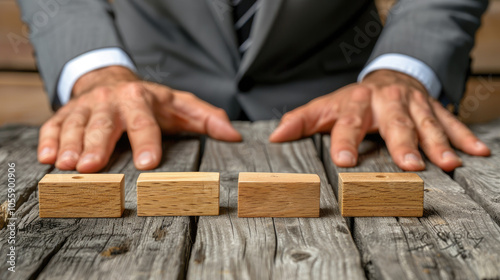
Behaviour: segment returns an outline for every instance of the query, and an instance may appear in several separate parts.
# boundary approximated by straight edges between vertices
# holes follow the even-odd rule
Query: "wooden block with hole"
[[[278,173],[248,173],[244,172],[239,174],[238,187],[238,217],[319,217],[320,207],[320,179],[318,175],[314,174]]]
[[[39,206],[39,214],[41,218],[87,218],[110,217],[121,217],[124,210],[124,174],[46,174],[38,184]]]
[[[219,215],[219,173],[213,172],[157,172],[155,173],[141,173],[137,181],[137,202],[138,216],[196,216]]]
[[[339,186],[338,190],[339,204],[342,216],[349,217],[385,216],[402,217],[420,217],[423,215],[424,195],[424,182],[417,174],[411,173],[339,173]]]

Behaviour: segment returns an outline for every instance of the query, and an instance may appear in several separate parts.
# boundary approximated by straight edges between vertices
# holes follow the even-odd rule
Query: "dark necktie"
[[[250,33],[254,17],[260,5],[260,0],[233,0],[233,12],[234,24],[237,36],[239,47],[240,54],[243,55],[246,50],[251,46],[252,41],[250,37]]]

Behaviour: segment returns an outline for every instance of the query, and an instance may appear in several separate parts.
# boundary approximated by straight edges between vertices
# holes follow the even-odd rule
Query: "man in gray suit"
[[[150,1],[119,0],[109,3],[103,0],[19,0],[24,20],[29,24],[40,71],[53,106],[58,112],[41,128],[38,155],[40,162],[54,164],[61,169],[76,169],[81,172],[94,172],[105,166],[119,137],[126,131],[131,142],[136,168],[151,169],[158,165],[161,155],[161,132],[193,131],[226,141],[241,141],[241,136],[230,124],[230,119],[271,119],[279,112],[290,110],[269,139],[274,142],[289,141],[321,132],[332,132],[332,159],[339,166],[355,166],[358,155],[357,147],[367,132],[378,131],[384,139],[396,164],[406,170],[423,170],[425,166],[418,149],[419,145],[432,162],[445,170],[452,170],[462,164],[450,144],[472,155],[489,155],[489,149],[435,99],[448,100],[457,105],[463,93],[474,35],[487,4],[487,0],[400,0],[393,9],[383,30],[373,1],[239,0],[178,0]]]

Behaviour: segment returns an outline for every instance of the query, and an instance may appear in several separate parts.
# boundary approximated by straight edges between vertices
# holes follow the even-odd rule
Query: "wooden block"
[[[320,181],[319,176],[315,174],[277,173],[246,173],[244,172],[239,174],[238,187],[238,217],[319,217],[320,201]]]
[[[339,186],[338,190],[339,200],[339,205],[343,216],[351,217],[370,216],[419,217],[423,216],[424,190],[424,182],[417,174],[411,173],[339,173]]]
[[[124,174],[46,174],[38,184],[39,206],[39,214],[41,218],[86,218],[109,217],[121,217],[124,210]]]
[[[211,172],[158,172],[156,173],[141,173],[137,181],[137,198],[138,216],[194,216],[219,215],[219,173]]]

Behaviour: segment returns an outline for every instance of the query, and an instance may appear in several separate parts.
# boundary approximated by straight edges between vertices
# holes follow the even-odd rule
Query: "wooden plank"
[[[139,216],[186,216],[215,215],[219,214],[219,172],[156,172],[154,173],[141,173],[137,181],[137,207]]]
[[[252,124],[248,123],[235,123],[237,129],[243,134],[244,143],[228,143],[207,139],[200,169],[207,172],[214,171],[221,171],[221,216],[199,217],[196,238],[189,263],[187,279],[364,279],[364,273],[360,264],[359,256],[345,221],[340,215],[338,207],[311,139],[307,139],[283,144],[270,144],[268,138],[277,122],[257,122]],[[237,180],[239,172],[256,172],[313,173],[319,174],[321,185],[320,218],[252,218],[242,219],[237,217]]]
[[[338,190],[338,199],[342,216],[347,217],[380,217],[384,216],[397,217],[421,217],[423,214],[424,190],[424,182],[417,174],[411,173],[403,173],[361,172],[357,173],[352,172],[348,173],[339,173]]]
[[[479,124],[471,127],[478,137],[486,143],[492,152],[491,157],[476,157],[467,155],[463,153],[458,153],[463,160],[463,167],[458,168],[454,173],[454,179],[465,189],[467,194],[473,198],[477,202],[491,215],[496,222],[500,225],[500,118],[487,124]]]
[[[140,172],[134,166],[131,153],[126,144],[120,143],[110,166],[105,172],[127,174],[125,184],[125,210],[122,218],[76,219],[39,219],[37,198],[34,194],[21,210],[26,213],[18,224],[17,237],[17,251],[23,253],[19,255],[16,274],[7,274],[6,262],[0,263],[0,279],[4,279],[8,276],[12,279],[123,279],[124,275],[129,278],[176,279],[183,278],[186,263],[190,253],[193,221],[188,217],[138,217],[136,211],[136,203],[135,182]],[[156,171],[196,171],[199,152],[199,141],[195,139],[178,140],[165,141],[163,147],[164,154],[161,165]],[[2,255],[7,252],[6,241],[8,232],[4,230],[0,234],[0,251]],[[51,173],[75,173],[56,170]]]
[[[417,173],[425,182],[424,216],[420,218],[395,218],[391,217],[375,218],[352,218],[354,239],[361,252],[364,266],[370,278],[381,279],[500,279],[500,228],[482,208],[469,197],[459,185],[437,167],[427,161],[427,170]],[[348,169],[335,166],[330,158],[330,138],[326,135],[323,140],[324,148],[323,159],[332,185],[337,189],[338,173],[343,172],[402,172],[392,160],[386,148],[381,145],[382,140],[378,138],[364,141],[360,148],[360,162],[357,167]]]
[[[313,174],[273,173],[245,172],[241,172],[238,178],[238,217],[319,217],[320,201],[320,179],[318,175]]]
[[[8,182],[9,170],[9,163],[14,165],[14,172],[10,172],[13,179],[15,179],[14,183],[15,197],[9,198],[16,200],[10,206],[10,210],[17,210],[29,197],[36,189],[37,183],[46,173],[52,169],[52,166],[38,163],[37,158],[38,128],[34,127],[18,126],[5,126],[0,129],[0,182]],[[4,228],[6,221],[9,216],[8,189],[6,183],[0,190],[0,229]]]
[[[111,217],[121,217],[124,210],[124,174],[46,174],[38,184],[39,208],[39,216],[42,218],[88,218]]]

